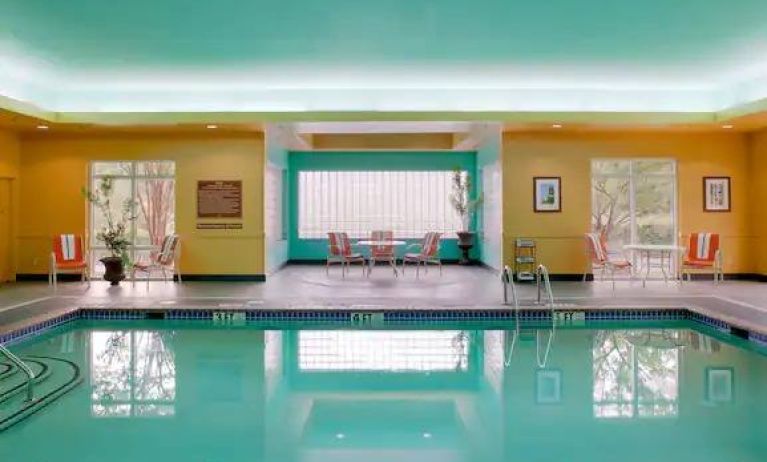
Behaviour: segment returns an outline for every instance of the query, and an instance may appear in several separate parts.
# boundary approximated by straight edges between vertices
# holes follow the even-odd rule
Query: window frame
[[[138,180],[147,179],[161,179],[173,181],[173,196],[175,201],[176,193],[176,161],[168,159],[122,160],[92,160],[89,165],[89,187],[93,188],[96,180],[106,177],[111,177],[115,179],[126,179],[130,180],[131,200],[137,200],[137,186]],[[89,202],[88,213],[88,227],[87,242],[89,253],[89,268],[92,276],[97,276],[101,273],[96,273],[95,254],[98,251],[108,250],[106,246],[96,241],[93,226],[95,219],[95,205]],[[170,162],[174,164],[173,175],[154,175],[138,174],[138,164],[150,162]],[[128,250],[130,260],[135,261],[137,251],[153,250],[156,246],[143,244],[139,245],[135,243],[137,231],[137,220],[131,220],[129,229],[131,240]],[[130,164],[130,174],[100,174],[95,172],[97,164]],[[173,227],[175,230],[175,202],[173,210]]]

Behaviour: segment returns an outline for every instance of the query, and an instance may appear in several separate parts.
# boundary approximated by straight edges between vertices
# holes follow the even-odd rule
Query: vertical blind
[[[452,207],[449,199],[452,171],[301,171],[298,176],[298,238],[324,238],[329,231],[347,232],[353,238],[367,237],[372,230],[393,230],[396,238],[419,238],[427,231],[450,232],[460,229],[461,223],[460,217]]]

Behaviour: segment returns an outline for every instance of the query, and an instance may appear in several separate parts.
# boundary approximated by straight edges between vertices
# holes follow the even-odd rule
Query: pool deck
[[[125,281],[119,287],[111,287],[103,281],[94,281],[89,287],[80,283],[61,283],[56,293],[45,283],[31,282],[0,285],[0,333],[80,308],[143,309],[151,308],[228,309],[246,308],[297,309],[346,309],[359,311],[392,308],[443,309],[509,309],[502,302],[502,285],[497,273],[480,267],[446,266],[441,277],[436,267],[416,280],[414,269],[396,279],[386,266],[377,267],[370,278],[364,277],[359,267],[355,267],[342,279],[339,267],[332,268],[328,276],[323,266],[290,265],[270,277],[264,282],[185,282],[181,284],[159,281],[130,283]],[[614,292],[609,282],[552,282],[557,309],[684,308],[757,332],[767,334],[767,284],[747,281],[726,281],[717,285],[710,281],[678,282],[649,281],[643,288],[641,281],[618,281]],[[522,307],[533,306],[537,295],[535,284],[516,284]]]

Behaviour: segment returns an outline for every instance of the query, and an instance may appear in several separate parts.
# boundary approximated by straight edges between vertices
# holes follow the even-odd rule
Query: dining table
[[[378,247],[391,246],[395,248],[395,254],[396,252],[396,248],[407,244],[407,241],[397,240],[361,240],[356,242],[357,246],[365,247],[369,247],[368,256],[370,257],[373,248]],[[368,274],[372,273],[373,262],[373,258],[368,258]],[[395,275],[398,275],[398,271],[395,263],[394,268]]]
[[[631,244],[622,246],[624,250],[634,253],[639,254],[639,262],[644,261],[642,283],[643,287],[646,287],[646,282],[649,276],[651,266],[651,259],[653,255],[660,255],[660,264],[656,266],[661,269],[664,277],[664,281],[667,282],[669,277],[669,273],[673,273],[675,270],[673,263],[676,259],[673,257],[678,257],[678,253],[684,251],[684,247],[676,245],[654,244]],[[678,276],[675,274],[673,279],[678,280]],[[665,270],[668,265],[668,272]]]

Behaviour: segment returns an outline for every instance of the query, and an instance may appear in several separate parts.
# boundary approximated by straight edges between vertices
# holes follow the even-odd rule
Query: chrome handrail
[[[4,345],[0,344],[0,352],[5,356],[13,363],[22,370],[27,377],[26,385],[27,395],[26,401],[30,402],[34,400],[34,384],[35,374],[27,364],[7,349]]]
[[[518,313],[519,308],[519,304],[515,285],[513,281],[513,275],[509,265],[505,265],[501,273],[501,278],[503,286],[503,304],[508,306],[508,288],[511,287],[511,290],[513,305],[515,309]]]
[[[541,280],[543,279],[547,294],[549,305],[553,311],[554,308],[554,298],[553,293],[550,282],[549,274],[548,270],[546,266],[540,263],[536,270],[537,299],[537,304],[540,305],[541,303]]]
[[[504,352],[504,366],[509,367],[520,333],[519,303],[515,285],[513,279],[513,275],[509,266],[505,265],[501,274],[501,276],[503,287],[503,293],[504,305],[508,305],[508,298],[509,286],[511,289],[511,293],[513,305],[515,312],[515,327],[511,341],[507,343]]]

